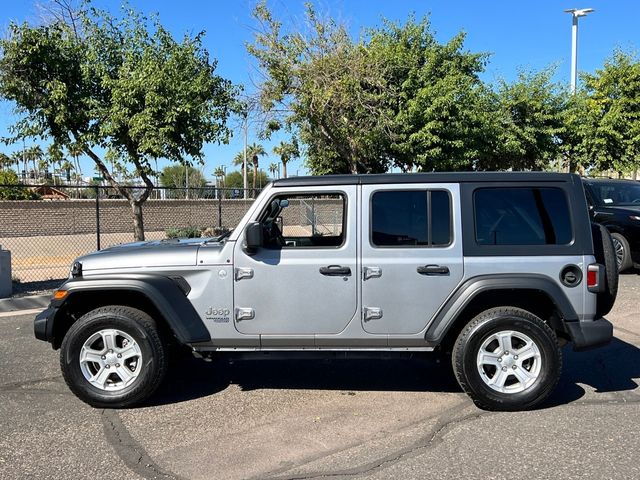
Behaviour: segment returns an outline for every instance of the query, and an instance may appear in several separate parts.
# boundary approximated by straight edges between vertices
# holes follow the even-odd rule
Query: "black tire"
[[[618,272],[621,273],[629,269],[633,266],[633,262],[631,256],[629,243],[624,236],[618,233],[611,233]]]
[[[455,343],[452,354],[452,362],[455,375],[461,387],[472,399],[478,407],[487,410],[515,411],[529,409],[545,400],[555,387],[560,377],[562,366],[562,355],[555,332],[538,317],[524,310],[513,307],[500,307],[485,311],[474,318],[460,333]],[[511,330],[517,335],[524,334],[537,345],[540,356],[539,372],[532,383],[519,392],[501,392],[494,389],[482,378],[478,365],[478,354],[484,343],[494,334]],[[518,347],[513,345],[514,351],[501,354],[501,359],[510,356],[517,360]],[[516,376],[504,367],[510,381],[516,380]],[[495,374],[499,373],[497,368]]]
[[[599,224],[592,223],[592,235],[594,247],[594,255],[597,263],[604,265],[605,269],[605,284],[604,291],[597,294],[596,318],[601,318],[610,312],[613,307],[617,295],[619,274],[617,264],[614,247],[611,235],[605,227]]]
[[[108,408],[122,408],[134,406],[148,398],[161,383],[167,369],[167,356],[166,349],[160,337],[155,321],[145,312],[127,306],[106,306],[90,311],[72,325],[63,340],[60,353],[60,362],[63,376],[71,391],[83,401],[95,407]],[[92,336],[106,329],[116,329],[131,337],[137,344],[143,357],[137,376],[131,383],[116,391],[111,391],[98,388],[88,381],[80,365],[80,353],[83,346]]]

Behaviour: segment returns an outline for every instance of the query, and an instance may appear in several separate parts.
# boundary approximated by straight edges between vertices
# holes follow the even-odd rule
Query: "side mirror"
[[[264,242],[262,225],[258,222],[253,222],[248,224],[245,230],[245,244],[247,251],[253,253],[258,248],[262,246]]]

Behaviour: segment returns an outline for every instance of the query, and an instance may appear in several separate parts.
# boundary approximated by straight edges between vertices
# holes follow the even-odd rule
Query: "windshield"
[[[608,206],[629,205],[640,206],[640,183],[630,182],[597,182],[590,183],[591,189],[597,200],[601,205]]]

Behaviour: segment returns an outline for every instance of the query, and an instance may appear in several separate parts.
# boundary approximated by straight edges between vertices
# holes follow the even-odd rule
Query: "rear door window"
[[[451,200],[448,192],[443,190],[389,190],[375,192],[372,197],[371,210],[371,243],[377,247],[437,247],[448,246],[452,240],[451,217]]]

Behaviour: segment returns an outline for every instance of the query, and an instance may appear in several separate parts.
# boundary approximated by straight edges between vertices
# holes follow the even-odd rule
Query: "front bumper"
[[[34,334],[37,339],[49,342],[53,342],[53,329],[55,317],[59,308],[48,306],[50,307],[37,315],[34,321]]]
[[[583,350],[603,346],[609,343],[613,337],[613,324],[607,320],[603,318],[591,321],[569,321],[564,323],[568,333],[574,345],[574,350]]]

